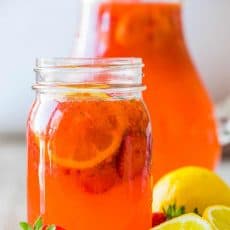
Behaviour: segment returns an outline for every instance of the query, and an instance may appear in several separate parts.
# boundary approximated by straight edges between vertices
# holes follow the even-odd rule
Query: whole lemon
[[[193,212],[197,212],[201,215],[207,206],[218,205],[223,205],[230,206],[230,187],[218,176],[214,173],[206,169],[198,167],[185,167],[174,171],[166,175],[158,181],[153,190],[153,204],[152,206],[153,212],[157,212],[166,210],[173,205],[179,208],[184,207],[186,213]]]

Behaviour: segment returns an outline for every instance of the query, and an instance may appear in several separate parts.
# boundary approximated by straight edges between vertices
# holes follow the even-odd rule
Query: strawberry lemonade
[[[151,165],[151,127],[147,111],[141,97],[141,93],[144,88],[141,82],[141,59],[123,59],[119,61],[112,59],[92,59],[88,60],[70,59],[56,59],[47,61],[38,61],[37,74],[37,83],[34,87],[37,93],[36,99],[32,107],[28,121],[27,137],[28,145],[28,182],[27,186],[28,212],[28,222],[33,223],[38,216],[42,216],[46,224],[54,223],[68,230],[87,230],[91,229],[98,230],[108,229],[113,230],[145,230],[151,228],[151,197],[152,191],[150,171]]]

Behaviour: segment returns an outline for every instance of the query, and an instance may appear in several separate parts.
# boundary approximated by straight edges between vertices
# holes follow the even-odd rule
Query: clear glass
[[[144,82],[148,89],[143,95],[150,112],[154,137],[153,173],[155,181],[168,172],[179,167],[190,165],[196,165],[214,169],[216,166],[220,157],[220,147],[218,141],[212,103],[195,67],[189,54],[184,37],[183,28],[182,11],[183,7],[180,1],[164,1],[160,0],[144,1],[136,1],[132,0],[124,1],[118,0],[102,1],[82,1],[83,7],[82,19],[79,33],[75,45],[74,56],[112,57],[121,56],[127,56],[142,57],[145,63],[144,74],[145,75]]]
[[[137,58],[109,59],[55,59],[43,59],[37,60],[36,70],[36,83],[33,87],[36,91],[36,97],[29,116],[27,127],[28,173],[27,181],[28,221],[32,224],[38,216],[42,216],[46,224],[55,224],[69,230],[81,230],[92,229],[97,230],[108,229],[112,230],[151,229],[151,200],[152,196],[151,173],[151,126],[147,110],[142,99],[142,92],[145,88],[142,83],[142,60]]]

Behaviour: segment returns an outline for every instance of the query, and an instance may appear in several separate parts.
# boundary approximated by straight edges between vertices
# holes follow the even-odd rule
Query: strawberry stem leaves
[[[56,226],[55,225],[52,225],[48,226],[46,230],[56,230]]]
[[[31,226],[27,223],[25,222],[21,222],[20,225],[21,229],[24,230],[33,230]]]
[[[27,223],[25,222],[21,222],[19,223],[21,230],[55,230],[57,229],[56,225],[51,225],[47,226],[46,224],[44,227],[43,222],[41,215],[35,222],[33,225],[33,227]]]
[[[186,213],[186,209],[185,206],[180,206],[182,207],[177,208],[176,204],[171,204],[173,205],[169,205],[167,209],[163,208],[163,211],[166,216],[167,216],[167,220],[174,219],[172,218],[178,217]],[[198,208],[195,208],[193,212],[196,214],[201,216],[199,212]]]
[[[185,214],[185,206],[182,206],[179,208],[176,207],[176,204],[172,204],[174,205],[169,205],[169,206],[166,211],[164,208],[163,210],[166,215],[168,220],[173,219],[173,218],[178,217],[184,214]]]
[[[41,230],[43,225],[42,219],[40,216],[35,222],[33,226],[33,230]]]

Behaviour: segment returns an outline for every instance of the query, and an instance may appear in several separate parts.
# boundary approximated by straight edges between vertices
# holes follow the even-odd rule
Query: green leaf
[[[48,226],[46,230],[56,230],[56,226],[55,225],[52,225]]]
[[[185,208],[186,207],[182,206],[179,208],[176,207],[176,204],[172,204],[174,205],[169,205],[166,211],[166,209],[163,209],[165,214],[166,214],[167,218],[168,219],[170,220],[171,219],[182,215],[185,214]]]
[[[40,230],[42,228],[43,224],[42,218],[40,216],[35,222],[33,228],[33,230]]]
[[[175,217],[177,217],[181,215],[185,214],[185,208],[186,207],[182,206],[178,209],[175,208]]]
[[[22,230],[34,230],[32,228],[28,223],[24,222],[20,222],[19,224]]]
[[[33,226],[33,229],[28,223],[24,222],[21,222],[20,225],[21,229],[24,230],[42,230],[44,228],[43,224],[42,217],[39,217],[35,222]],[[50,225],[46,227],[46,230],[56,230],[56,226],[54,225]]]

